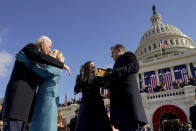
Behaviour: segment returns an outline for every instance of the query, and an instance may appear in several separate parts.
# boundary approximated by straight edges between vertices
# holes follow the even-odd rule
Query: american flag
[[[106,97],[109,95],[109,90],[104,88],[100,88],[100,92],[101,96]]]
[[[100,92],[103,97],[105,94],[105,89],[104,88],[100,88]]]
[[[173,88],[173,84],[171,72],[166,72],[165,75],[165,84],[166,90],[172,90]]]
[[[108,89],[105,89],[105,92],[104,94],[107,98],[109,91],[108,93]]]
[[[150,83],[149,83],[145,86],[148,87],[148,92],[152,93],[153,91],[154,93],[154,88],[156,88],[157,84],[157,82],[156,75],[151,75],[150,78]]]
[[[151,77],[151,86],[153,89],[157,86],[157,82],[156,75],[151,75],[150,79]]]
[[[160,40],[160,47],[161,49],[165,49],[166,45],[164,41],[162,40]]]
[[[187,69],[183,69],[181,70],[177,70],[173,71],[176,72],[176,79],[177,77],[176,81],[179,82],[188,82],[189,78],[188,73],[186,70]]]

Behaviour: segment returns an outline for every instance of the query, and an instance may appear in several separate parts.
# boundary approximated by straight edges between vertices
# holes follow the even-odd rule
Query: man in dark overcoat
[[[192,129],[194,129],[194,131],[196,131],[196,105],[192,106],[191,106],[189,110],[190,112],[190,120],[192,125]]]
[[[114,60],[115,62],[113,68],[113,70],[109,74],[105,76],[105,79],[109,80],[110,84],[106,88],[110,88],[110,103],[111,111],[110,118],[111,122],[115,127],[116,128],[121,130],[119,131],[135,131],[138,129],[138,125],[143,126],[147,124],[147,119],[144,110],[140,93],[139,88],[136,77],[136,75],[139,70],[139,65],[135,55],[131,52],[126,52],[125,48],[122,44],[118,44],[113,47],[111,47],[111,56]]]
[[[42,79],[34,72],[28,69],[27,68],[24,64],[16,60],[13,69],[10,79],[7,85],[6,91],[4,99],[3,110],[3,116],[6,121],[7,125],[6,126],[6,131],[21,131],[25,130],[25,126],[31,118],[34,106],[36,91],[37,86],[38,86]],[[52,42],[49,38],[45,36],[41,36],[36,42],[35,44],[31,43],[26,45],[22,50],[29,60],[31,60],[39,63],[52,65],[62,69],[67,69],[68,67],[63,63],[54,58],[47,54],[51,51]]]

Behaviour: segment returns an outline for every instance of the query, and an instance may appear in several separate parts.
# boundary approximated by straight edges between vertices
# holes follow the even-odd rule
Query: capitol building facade
[[[190,79],[191,79],[196,77],[196,49],[193,42],[191,38],[184,34],[176,27],[172,25],[168,24],[164,24],[161,20],[161,15],[157,13],[155,7],[153,7],[153,14],[151,18],[152,25],[149,30],[147,30],[141,38],[139,45],[135,52],[140,66],[140,70],[137,76],[137,79],[141,89],[146,89],[148,92],[141,93],[144,107],[151,129],[155,130],[159,129],[163,130],[167,130],[166,128],[173,130],[176,130],[174,125],[190,122],[189,117],[189,108],[195,104],[196,86],[189,85]],[[183,88],[175,88],[180,84],[184,84]],[[160,91],[156,90],[157,87],[164,89]],[[163,46],[160,44],[164,44]]]

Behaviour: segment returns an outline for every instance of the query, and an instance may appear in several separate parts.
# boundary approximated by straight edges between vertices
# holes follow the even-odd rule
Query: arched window
[[[173,45],[174,44],[172,39],[171,41],[170,39],[170,44]]]
[[[164,31],[164,29],[162,25],[161,27],[161,31]]]
[[[154,49],[156,49],[156,43],[153,44]]]
[[[167,45],[168,45],[167,41],[164,41],[166,46]]]
[[[151,51],[151,46],[149,46],[149,51]]]
[[[176,41],[176,45],[179,45],[179,42],[177,38]]]

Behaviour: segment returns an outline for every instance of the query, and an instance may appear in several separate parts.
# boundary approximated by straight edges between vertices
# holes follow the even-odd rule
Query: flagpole
[[[67,105],[67,91],[65,91],[65,96],[64,105]]]

